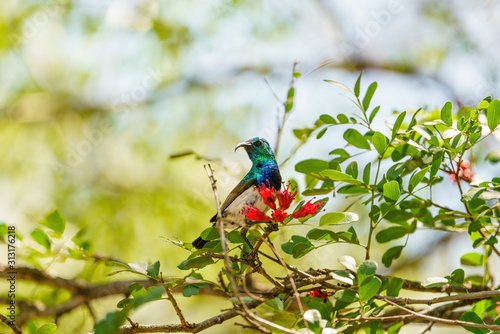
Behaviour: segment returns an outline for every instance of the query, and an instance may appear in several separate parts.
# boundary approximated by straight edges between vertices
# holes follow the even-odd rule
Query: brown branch
[[[174,308],[183,328],[187,330],[188,328],[192,327],[192,325],[188,323],[185,319],[183,314],[177,303],[170,290],[167,286],[164,285],[164,290],[165,290],[169,300]]]
[[[412,314],[420,318],[430,321],[452,325],[457,325],[478,328],[482,328],[491,330],[496,331],[500,330],[500,325],[493,325],[479,324],[458,320],[452,320],[435,317],[416,312],[407,308],[401,306],[389,300],[385,299],[386,302],[403,310],[408,313]]]
[[[124,326],[121,326],[122,334],[149,333],[165,333],[186,332],[197,333],[202,331],[215,325],[220,324],[239,315],[241,311],[238,307],[232,309],[216,316],[212,317],[197,324],[192,324],[192,327],[187,330],[180,324],[151,325]],[[248,309],[253,309],[263,303],[261,301],[253,300],[245,304]],[[95,332],[90,332],[88,334],[92,334]]]
[[[22,334],[22,333],[21,329],[18,328],[14,322],[10,320],[2,314],[0,314],[0,320],[3,322],[12,329],[15,334]]]
[[[428,288],[423,286],[421,282],[407,279],[403,279],[403,289],[414,291],[424,292],[449,293],[465,293],[487,291],[491,290],[489,287],[472,285],[454,286],[448,284],[438,287],[434,287]],[[309,270],[308,273],[312,275],[323,274],[334,272],[334,270],[324,269],[317,270]],[[376,276],[382,280],[388,280],[393,276],[389,276],[376,274]],[[347,270],[335,270],[335,272],[350,272]]]

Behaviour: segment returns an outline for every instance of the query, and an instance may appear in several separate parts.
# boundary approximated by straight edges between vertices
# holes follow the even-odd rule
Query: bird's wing
[[[244,181],[240,181],[236,187],[232,190],[223,203],[221,207],[221,212],[224,212],[225,209],[240,195],[249,188],[256,184],[256,179],[249,179],[251,180]],[[212,217],[210,221],[215,223],[217,215],[217,214]]]

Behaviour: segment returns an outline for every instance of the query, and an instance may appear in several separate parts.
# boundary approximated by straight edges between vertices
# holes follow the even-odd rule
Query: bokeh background
[[[106,281],[109,268],[71,260],[26,257],[37,246],[28,236],[48,212],[58,209],[68,221],[65,236],[68,241],[77,231],[85,227],[94,253],[130,262],[160,260],[165,275],[185,275],[175,267],[188,255],[163,238],[193,239],[206,227],[214,209],[213,196],[202,164],[211,161],[216,171],[221,198],[226,195],[250,167],[244,151],[233,152],[236,143],[261,135],[274,144],[294,62],[302,75],[296,83],[295,106],[283,130],[278,160],[285,161],[299,141],[291,130],[311,126],[319,115],[355,112],[355,106],[324,78],[352,86],[360,72],[364,70],[362,92],[372,80],[379,84],[371,105],[381,105],[379,132],[387,129],[383,119],[391,122],[396,111],[439,108],[449,99],[457,107],[477,104],[487,95],[499,96],[500,42],[500,4],[494,0],[477,1],[377,0],[354,1],[200,0],[196,1],[112,0],[72,0],[29,1],[1,0],[0,13],[0,221],[16,226],[25,237],[20,246],[20,263],[37,266],[64,277],[81,277],[98,282]],[[471,246],[467,235],[420,231],[393,268],[401,277],[422,280],[429,276],[445,276],[459,266],[459,257]],[[282,169],[283,178],[304,181],[293,169],[295,162],[308,158],[328,159],[328,152],[345,144],[337,131],[329,131],[320,141],[314,139],[301,148]],[[349,254],[362,261],[364,251],[351,246],[313,252],[295,264],[305,267],[335,267],[337,256]],[[192,322],[200,321],[216,313],[211,296],[179,300]],[[173,323],[178,321],[169,304],[141,309],[133,319],[141,323]],[[92,330],[87,310],[77,310],[61,318],[59,334]],[[491,138],[476,157],[475,171],[486,179],[498,176],[498,168],[483,160],[486,153],[500,144]],[[95,304],[99,318],[114,309],[117,299],[112,298]],[[206,333],[240,332],[231,322],[222,327],[214,327]],[[328,209],[342,209],[347,204],[335,198]],[[461,205],[458,200],[442,195],[444,205]],[[197,154],[170,160],[171,155],[193,151]],[[285,230],[277,238],[277,242],[297,232]],[[355,225],[363,236],[363,219]],[[356,208],[362,218],[367,215],[360,206]],[[218,299],[221,308],[230,304]],[[433,333],[446,330],[435,326]],[[27,296],[40,290],[29,290]]]

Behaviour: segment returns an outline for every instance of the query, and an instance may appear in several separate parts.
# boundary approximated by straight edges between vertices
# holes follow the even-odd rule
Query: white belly
[[[252,186],[235,199],[223,212],[223,222],[225,227],[230,228],[235,228],[242,227],[246,226],[246,218],[241,212],[245,205],[249,204],[259,209],[264,212],[265,212],[270,208],[266,205],[265,205],[261,196],[255,189],[253,186]]]

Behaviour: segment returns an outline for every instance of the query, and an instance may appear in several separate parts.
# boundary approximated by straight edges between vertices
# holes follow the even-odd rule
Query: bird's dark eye
[[[256,140],[255,146],[257,146],[257,147],[262,145],[263,141],[262,143],[262,140],[258,140],[257,142]]]

